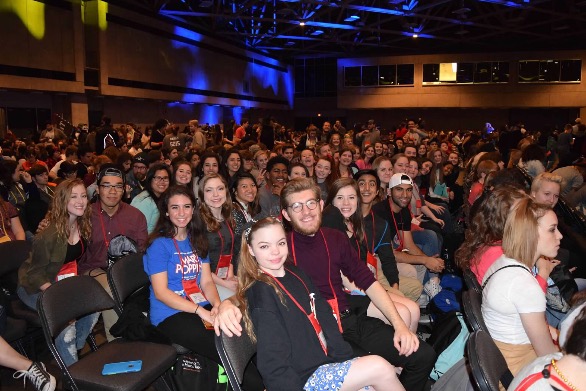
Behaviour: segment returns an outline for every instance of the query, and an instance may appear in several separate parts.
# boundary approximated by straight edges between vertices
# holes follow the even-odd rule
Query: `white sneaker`
[[[442,290],[442,288],[440,284],[440,279],[437,277],[432,277],[424,286],[424,290],[425,292],[429,297],[431,299],[436,295]]]
[[[23,378],[25,387],[26,385],[26,380],[29,379],[37,391],[54,391],[56,387],[56,381],[54,377],[46,371],[45,364],[38,362],[34,362],[28,370],[21,370],[17,371],[13,374],[13,378],[18,379]]]

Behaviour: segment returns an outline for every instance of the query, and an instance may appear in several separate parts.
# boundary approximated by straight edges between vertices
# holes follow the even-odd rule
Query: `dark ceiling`
[[[356,0],[275,0],[269,1],[247,0],[136,0],[144,10],[189,26],[197,31],[268,53],[272,56],[287,60],[302,56],[331,56],[338,57],[440,53],[580,49],[586,49],[586,0]]]

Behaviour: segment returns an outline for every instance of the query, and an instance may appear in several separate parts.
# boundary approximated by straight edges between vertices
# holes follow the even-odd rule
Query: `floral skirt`
[[[356,358],[339,363],[335,363],[325,364],[317,368],[315,372],[310,377],[305,384],[303,389],[307,391],[319,391],[323,390],[334,391],[339,391],[353,362]],[[368,390],[368,387],[364,388]]]

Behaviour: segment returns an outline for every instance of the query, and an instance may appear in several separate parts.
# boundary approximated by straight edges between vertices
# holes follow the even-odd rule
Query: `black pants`
[[[217,363],[222,364],[215,346],[214,334],[214,330],[207,330],[199,316],[192,313],[181,312],[167,318],[157,326],[173,343],[178,344],[203,356]],[[261,391],[265,389],[259,373],[253,362],[247,366],[244,374],[243,385],[244,389],[254,391]],[[211,309],[211,307],[206,307],[206,309]]]
[[[399,379],[406,390],[411,391],[419,391],[423,390],[436,360],[436,352],[425,342],[420,340],[419,349],[407,357],[399,354],[393,343],[394,329],[379,319],[366,316],[366,314],[358,315],[351,314],[342,320],[343,334],[344,339],[349,342],[356,351],[356,355],[363,355],[364,350],[370,354],[378,355],[384,358],[390,363],[403,369]]]

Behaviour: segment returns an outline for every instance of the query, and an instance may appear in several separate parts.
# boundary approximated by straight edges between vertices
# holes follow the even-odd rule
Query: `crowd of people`
[[[577,292],[586,288],[586,272],[581,264],[583,236],[562,238],[553,209],[561,196],[578,214],[586,208],[583,162],[586,128],[579,119],[558,135],[555,131],[529,132],[520,123],[494,131],[491,126],[477,131],[437,131],[426,128],[425,120],[406,120],[388,132],[371,120],[347,129],[338,121],[309,126],[302,133],[288,129],[272,118],[251,124],[248,118],[223,130],[201,127],[196,119],[183,128],[162,119],[143,132],[131,123],[114,127],[106,116],[99,128],[89,131],[84,125],[67,134],[50,124],[31,140],[18,140],[9,131],[2,143],[0,170],[1,241],[29,240],[33,243],[31,255],[19,270],[17,294],[33,310],[39,293],[60,279],[83,274],[95,277],[110,294],[106,276],[109,242],[120,234],[131,239],[144,254],[144,268],[151,281],[149,321],[171,340],[218,363],[212,330],[239,335],[243,330],[239,320],[258,345],[257,362],[244,376],[252,389],[305,390],[337,389],[424,390],[437,354],[417,334],[421,310],[440,289],[438,277],[449,270],[471,269],[484,287],[482,312],[489,331],[515,375],[535,358],[557,353],[557,329],[571,307],[550,305],[545,294],[553,283],[549,275],[560,263],[572,270]],[[73,364],[100,314],[91,314],[67,326],[55,343],[66,365]],[[55,380],[40,363],[22,364],[10,365],[42,391],[53,391]],[[111,310],[102,313],[107,339],[118,316]],[[526,176],[533,178],[528,189]]]

